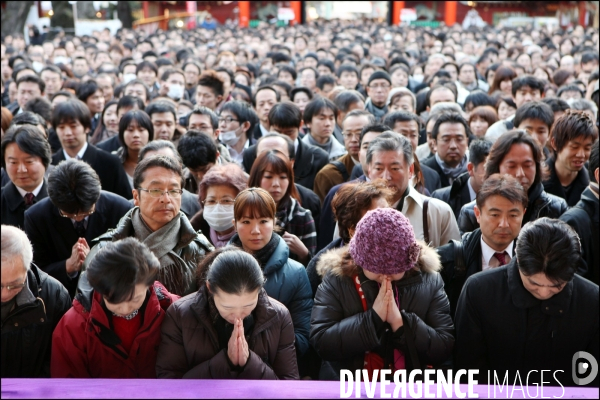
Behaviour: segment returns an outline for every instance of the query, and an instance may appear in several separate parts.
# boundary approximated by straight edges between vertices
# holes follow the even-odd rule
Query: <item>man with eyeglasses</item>
[[[422,164],[431,168],[439,174],[442,188],[452,185],[453,181],[463,174],[468,171],[467,166],[469,160],[468,153],[468,141],[471,134],[466,120],[459,114],[455,112],[450,112],[442,115],[435,123],[432,133],[432,138],[435,142],[437,151],[435,155],[423,161]]]
[[[365,104],[365,109],[370,112],[379,122],[388,111],[387,101],[391,89],[391,77],[387,72],[379,70],[372,73],[367,83],[366,91],[368,98]]]
[[[359,157],[360,147],[360,135],[362,130],[365,126],[374,124],[374,118],[371,114],[364,110],[353,110],[347,114],[342,123],[342,132],[344,139],[344,145],[348,153],[337,160],[331,162],[320,170],[315,177],[314,191],[323,202],[329,191],[333,187],[349,180],[353,169],[356,165],[360,165]]]
[[[127,212],[118,223],[116,227],[94,240],[95,245],[91,250],[84,263],[84,271],[98,251],[110,241],[114,241],[133,236],[148,246],[160,261],[161,266],[157,278],[167,289],[171,293],[183,296],[196,291],[196,269],[207,253],[215,249],[203,234],[195,231],[185,214],[180,211],[182,196],[183,174],[181,164],[171,156],[156,155],[145,158],[139,162],[135,169],[133,195],[135,207]],[[89,286],[83,274],[78,286],[84,291]]]
[[[36,264],[44,271],[62,283],[66,288],[72,298],[74,297],[81,268],[90,250],[89,244],[95,238],[117,225],[120,219],[131,207],[128,201],[120,196],[101,189],[101,182],[95,170],[85,162],[71,159],[62,162],[53,170],[48,179],[48,197],[35,204],[25,212],[25,230],[33,246]]]
[[[1,346],[1,378],[49,378],[52,334],[59,321],[71,306],[71,300],[62,284],[32,264],[33,249],[25,233],[14,226],[1,225],[1,321],[2,325]]]

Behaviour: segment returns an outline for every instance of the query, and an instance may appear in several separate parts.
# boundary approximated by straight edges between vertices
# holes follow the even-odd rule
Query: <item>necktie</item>
[[[85,237],[85,235],[86,229],[84,224],[85,220],[81,220],[83,221],[76,221],[74,225],[76,231],[79,237]]]
[[[26,194],[24,197],[25,202],[25,206],[28,207],[32,205],[33,205],[33,201],[34,197],[35,197],[33,193],[26,193]]]
[[[506,257],[507,252],[501,252],[503,253],[496,252],[495,254],[494,252],[494,256],[500,263],[499,267],[507,264]]]

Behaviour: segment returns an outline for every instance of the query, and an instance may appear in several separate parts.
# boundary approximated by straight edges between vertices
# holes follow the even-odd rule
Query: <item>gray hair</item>
[[[30,270],[30,265],[33,259],[33,251],[32,246],[25,233],[25,232],[13,226],[5,225],[1,225],[1,264],[3,268],[9,264],[14,264],[15,257],[20,257],[26,270]]]
[[[571,109],[575,110],[584,111],[588,110],[592,111],[595,116],[598,112],[598,108],[595,103],[589,100],[585,99],[581,98],[583,99],[570,99],[566,101],[569,105]]]
[[[437,114],[439,114],[447,112],[457,112],[464,116],[464,113],[462,109],[458,103],[445,102],[441,102],[434,105],[430,110],[430,115]]]
[[[404,137],[404,136],[392,131],[385,131],[370,143],[367,151],[366,158],[367,164],[371,165],[374,153],[379,152],[390,151],[401,152],[403,153],[405,162],[410,165],[414,162],[413,149],[409,140]]]

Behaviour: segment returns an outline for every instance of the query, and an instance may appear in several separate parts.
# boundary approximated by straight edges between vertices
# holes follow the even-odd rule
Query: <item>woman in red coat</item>
[[[57,378],[156,378],[155,365],[161,333],[161,326],[167,308],[180,297],[168,292],[162,284],[155,280],[160,264],[155,255],[143,244],[133,237],[110,243],[97,254],[80,280],[79,287],[86,287],[86,277],[90,290],[80,290],[73,302],[73,306],[63,317],[53,333],[51,361],[51,376]]]

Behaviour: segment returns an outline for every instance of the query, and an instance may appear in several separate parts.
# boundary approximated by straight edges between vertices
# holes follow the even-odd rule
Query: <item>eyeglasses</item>
[[[9,285],[6,286],[2,285],[0,286],[0,290],[4,290],[5,289],[10,292],[11,291],[19,290],[23,288],[25,286],[25,282],[21,283],[23,284]]]
[[[202,203],[203,205],[208,206],[214,206],[218,204],[226,206],[228,206],[232,205],[236,202],[232,199],[221,199],[221,200],[217,202],[216,200],[212,199],[208,200],[204,200]]]
[[[180,189],[173,189],[165,191],[161,189],[150,189],[138,188],[138,190],[140,190],[148,192],[150,196],[154,198],[158,198],[162,197],[162,195],[166,193],[172,198],[180,198],[184,190]]]
[[[375,84],[377,85],[372,85],[368,86],[369,88],[374,89],[387,89],[391,87],[391,85],[389,84]]]
[[[360,139],[360,133],[344,132],[343,134],[344,138],[353,138]]]
[[[77,219],[79,217],[86,217],[94,213],[95,211],[95,203],[90,210],[86,212],[73,214],[63,212],[63,211],[59,209],[59,215],[62,217],[73,219]]]
[[[232,122],[233,121],[239,122],[240,121],[229,116],[228,117],[220,118],[218,120],[219,124],[222,123],[226,123],[228,124]]]

